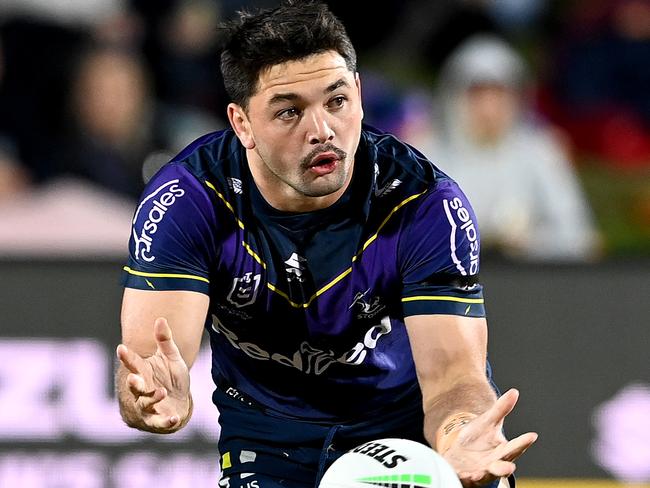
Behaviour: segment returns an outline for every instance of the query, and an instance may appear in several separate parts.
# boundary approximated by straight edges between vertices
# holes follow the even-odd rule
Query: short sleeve
[[[129,260],[124,269],[122,282],[125,287],[147,290],[181,290],[196,291],[209,294],[210,275],[209,271],[215,258],[214,232],[216,221],[213,205],[202,183],[180,164],[168,164],[148,183],[135,211],[129,245]]]
[[[399,253],[403,284],[401,300],[404,316],[427,314],[443,314],[484,317],[485,311],[482,287],[478,280],[479,271],[480,237],[476,218],[469,202],[455,182],[443,179],[426,195],[405,224],[405,232],[400,242]]]

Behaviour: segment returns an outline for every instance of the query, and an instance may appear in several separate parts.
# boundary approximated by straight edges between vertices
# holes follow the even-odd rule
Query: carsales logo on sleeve
[[[151,252],[154,235],[157,231],[167,212],[177,199],[185,196],[185,191],[179,185],[179,179],[174,179],[163,184],[142,200],[135,213],[132,234],[135,245],[135,258],[148,262],[154,261],[155,257]],[[150,209],[146,215],[140,231],[138,232],[136,224],[142,210],[150,200],[153,202],[146,206]]]
[[[452,260],[462,276],[477,274],[479,265],[479,246],[478,233],[474,222],[468,210],[464,207],[461,198],[455,197],[450,201],[446,199],[443,202],[443,206],[451,228],[449,239],[450,249],[450,253]],[[458,231],[464,232],[469,248],[469,274],[463,265],[457,254],[457,244],[456,240]]]

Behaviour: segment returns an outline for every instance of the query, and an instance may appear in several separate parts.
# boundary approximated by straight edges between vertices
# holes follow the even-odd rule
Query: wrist
[[[435,448],[438,453],[442,454],[448,450],[455,441],[462,430],[467,424],[477,417],[477,415],[470,412],[457,412],[445,418],[436,432],[435,439]]]

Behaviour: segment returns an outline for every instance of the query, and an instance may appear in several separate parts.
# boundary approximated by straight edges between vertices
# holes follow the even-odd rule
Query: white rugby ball
[[[338,459],[328,468],[319,484],[319,488],[371,488],[375,487],[392,488],[463,488],[453,469],[440,455],[428,446],[411,440],[390,438],[368,442],[359,446],[346,453]]]

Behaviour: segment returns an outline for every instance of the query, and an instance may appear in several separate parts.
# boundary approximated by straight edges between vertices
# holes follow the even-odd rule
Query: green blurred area
[[[650,167],[628,170],[601,162],[580,163],[578,169],[584,190],[592,207],[596,222],[602,236],[605,256],[617,257],[641,255],[650,256]]]

